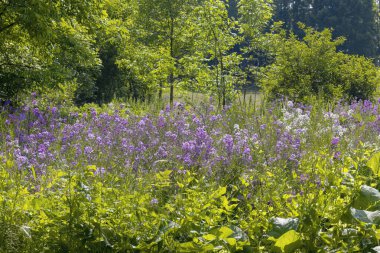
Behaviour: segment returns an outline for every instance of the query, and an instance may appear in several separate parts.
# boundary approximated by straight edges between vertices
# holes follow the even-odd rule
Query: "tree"
[[[95,0],[82,1],[71,0],[28,0],[0,0],[0,98],[8,98],[16,96],[19,92],[40,87],[63,87],[67,82],[78,85],[74,100],[79,104],[90,102],[108,102],[115,97],[123,97],[138,100],[148,99],[158,90],[161,98],[163,86],[170,86],[170,102],[173,103],[175,86],[180,86],[195,90],[216,93],[224,106],[238,83],[245,81],[245,75],[242,71],[239,43],[243,40],[248,41],[257,38],[270,16],[270,1],[264,0]]]
[[[242,64],[243,56],[241,50],[242,42],[245,41],[250,45],[249,41],[253,41],[261,36],[263,29],[271,17],[271,8],[270,1],[258,0],[236,0],[232,1],[214,0],[205,0],[196,10],[193,23],[197,23],[196,28],[198,32],[198,40],[196,45],[198,57],[208,68],[208,78],[203,77],[198,79],[197,84],[203,83],[207,90],[218,97],[219,105],[225,106],[228,100],[232,99],[234,93],[237,87],[244,85],[247,81],[247,74],[244,70]],[[200,72],[204,74],[207,72]]]
[[[232,93],[234,87],[233,85],[238,83],[240,78],[243,74],[239,67],[241,61],[241,57],[236,52],[232,52],[234,47],[243,39],[237,34],[238,30],[238,22],[228,16],[228,5],[226,5],[224,1],[216,0],[207,0],[204,4],[198,11],[199,19],[198,23],[199,29],[201,32],[202,49],[204,52],[204,56],[207,60],[211,72],[210,73],[213,77],[209,86],[212,93],[216,93],[220,105],[225,106],[227,101],[227,96]]]
[[[333,34],[334,38],[342,36],[346,37],[346,42],[338,47],[338,49],[350,54],[356,54],[368,57],[375,57],[377,48],[376,42],[377,32],[376,34],[375,4],[373,0],[282,0],[274,0],[276,5],[274,19],[276,21],[283,21],[287,30],[293,32],[300,37],[304,36],[302,29],[298,29],[296,23],[301,22],[318,30],[322,30],[325,28],[329,28],[333,29]]]
[[[33,86],[38,87],[62,83],[68,80],[89,81],[95,73],[99,62],[94,44],[94,38],[91,32],[92,28],[95,28],[100,8],[100,0],[81,1],[69,0],[64,2],[56,0],[49,1],[37,0],[0,0],[0,98],[11,98],[21,91]]]
[[[376,59],[376,65],[379,66],[380,66],[380,0],[374,0],[374,10],[375,14],[376,30],[376,42],[377,46]]]
[[[333,35],[336,37],[343,36],[347,38],[347,41],[339,48],[347,53],[362,55],[368,57],[375,57],[376,53],[376,33],[375,16],[373,0],[347,0],[333,1],[333,2],[325,0],[315,0],[314,21],[313,27],[326,28],[333,28]]]
[[[255,86],[256,84],[257,74],[259,67],[271,61],[271,57],[268,53],[269,48],[272,46],[265,35],[265,30],[267,32],[268,24],[272,18],[273,6],[273,1],[269,0],[237,0],[238,10],[239,32],[244,38],[243,42],[240,46],[240,52],[244,60],[240,66],[246,74],[247,78],[246,83],[243,87],[245,93],[245,91],[247,86],[251,85],[254,81]]]
[[[320,96],[328,100],[344,98],[349,99],[367,99],[371,97],[376,89],[377,71],[373,63],[369,60],[363,57],[347,55],[341,52],[337,52],[337,47],[345,41],[342,37],[332,41],[332,31],[327,29],[319,32],[311,28],[306,28],[301,25],[305,35],[303,40],[299,40],[293,33],[287,39],[284,31],[281,32],[275,45],[276,55],[276,59],[273,64],[265,68],[260,79],[260,83],[266,93],[272,98],[284,96],[296,101],[307,102],[310,97]]]
[[[299,29],[297,23],[300,22],[310,25],[312,20],[312,11],[313,9],[312,0],[276,0],[275,2],[274,21],[280,21],[284,22],[284,28],[298,35],[302,36],[302,29]]]
[[[152,52],[151,57],[158,54],[153,52],[159,52],[160,55],[152,65],[159,65],[162,70],[162,74],[166,74],[166,81],[170,88],[170,102],[172,105],[174,98],[174,89],[175,83],[181,75],[181,69],[179,65],[180,61],[187,55],[191,54],[194,40],[197,31],[194,30],[194,24],[189,21],[194,9],[201,1],[191,0],[142,0],[138,1],[139,9],[139,18],[137,21],[139,26],[138,33],[139,31],[138,39],[141,44]],[[161,62],[159,58],[164,59]],[[161,87],[164,86],[160,82]]]
[[[136,12],[138,8],[136,0],[110,0],[105,2],[104,7],[105,16],[102,20],[102,25],[97,29],[96,34],[97,45],[99,49],[99,54],[102,64],[100,74],[96,80],[96,101],[99,103],[107,103],[116,98],[132,98],[136,100],[145,97],[136,85],[136,78],[131,76],[131,69],[124,69],[118,64],[120,59],[122,59],[125,52],[129,52],[134,49],[133,44],[134,40],[131,36],[131,32],[135,27],[137,17]]]

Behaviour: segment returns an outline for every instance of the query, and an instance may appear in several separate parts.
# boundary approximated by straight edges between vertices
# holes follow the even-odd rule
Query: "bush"
[[[364,57],[348,55],[341,52],[337,52],[337,47],[344,43],[345,39],[341,37],[333,40],[331,30],[327,29],[319,32],[311,28],[306,28],[302,25],[299,26],[305,31],[305,37],[301,40],[291,33],[288,39],[283,31],[279,34],[275,35],[275,51],[276,59],[273,64],[263,69],[259,82],[269,96],[269,98],[275,98],[281,96],[286,96],[293,100],[305,102],[312,97],[320,96],[327,100],[338,99],[367,99],[371,98],[376,90],[377,80],[377,70],[374,64],[368,59]]]

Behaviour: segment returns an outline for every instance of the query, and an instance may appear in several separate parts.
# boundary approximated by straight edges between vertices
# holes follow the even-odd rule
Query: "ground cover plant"
[[[137,112],[122,104],[114,104],[103,108],[87,106],[81,109],[49,106],[34,96],[28,105],[14,109],[7,105],[2,106],[0,121],[0,252],[366,252],[379,252],[380,226],[379,192],[380,160],[380,102],[361,101],[350,104],[330,104],[316,102],[308,106],[287,101],[277,101],[254,110],[247,107],[233,106],[220,110],[212,106],[213,101],[195,106],[177,103],[172,108],[168,106],[157,112]]]

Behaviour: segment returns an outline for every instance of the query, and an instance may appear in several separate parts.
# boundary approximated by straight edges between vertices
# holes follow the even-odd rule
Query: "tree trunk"
[[[171,17],[170,24],[170,55],[172,59],[173,61],[174,59],[174,47],[173,49],[174,41],[174,19],[175,18]],[[171,69],[170,72],[169,76],[170,94],[170,106],[173,107],[174,95],[174,78],[173,69]]]
[[[224,68],[223,55],[219,48],[220,65],[221,84],[222,90],[222,103],[223,109],[226,105],[226,87],[224,75]]]
[[[158,92],[159,101],[163,101],[162,100],[163,87],[162,83],[160,83],[159,88],[159,94]]]

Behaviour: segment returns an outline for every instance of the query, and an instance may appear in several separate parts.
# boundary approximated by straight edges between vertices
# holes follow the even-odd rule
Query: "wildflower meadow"
[[[175,103],[173,107],[163,105],[162,110],[136,111],[121,103],[100,107],[87,106],[80,109],[47,105],[35,97],[27,105],[15,108],[5,104],[0,112],[0,252],[379,252],[380,226],[380,180],[380,102],[361,101],[352,103],[330,104],[318,102],[308,106],[290,101],[279,101],[256,108],[234,105],[221,109],[214,107],[212,100],[198,105]]]

